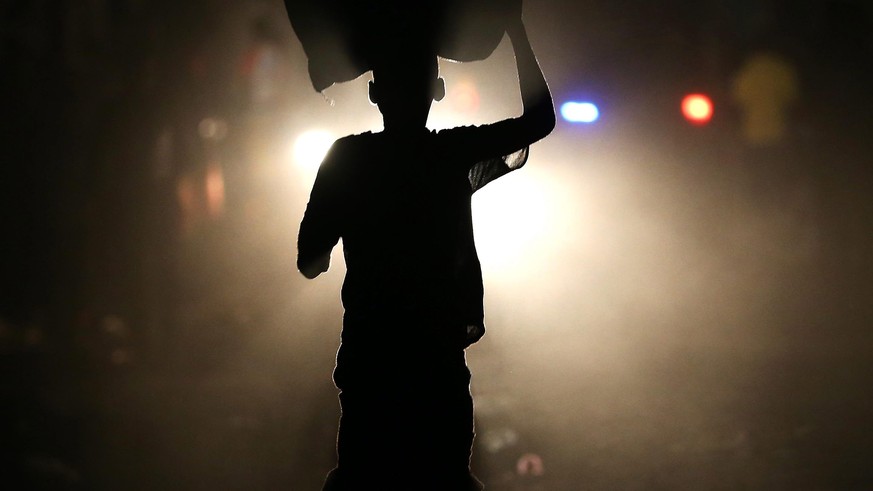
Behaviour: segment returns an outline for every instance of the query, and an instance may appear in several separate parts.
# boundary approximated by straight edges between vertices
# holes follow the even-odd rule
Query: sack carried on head
[[[285,0],[286,9],[293,28],[306,53],[310,78],[314,88],[319,92],[334,84],[352,80],[372,69],[374,60],[388,52],[401,52],[404,45],[429,46],[437,56],[460,62],[478,61],[489,57],[501,40],[509,20],[521,16],[522,0]]]

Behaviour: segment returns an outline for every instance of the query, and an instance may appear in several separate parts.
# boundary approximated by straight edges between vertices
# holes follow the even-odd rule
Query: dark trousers
[[[337,443],[338,464],[325,483],[324,491],[389,490],[418,491],[469,491],[482,489],[481,484],[470,474],[469,467],[473,437],[473,406],[469,388],[470,376],[462,347],[413,336],[404,338],[399,342],[371,342],[346,336],[344,331],[343,343],[338,353],[334,381],[339,389],[342,412]]]

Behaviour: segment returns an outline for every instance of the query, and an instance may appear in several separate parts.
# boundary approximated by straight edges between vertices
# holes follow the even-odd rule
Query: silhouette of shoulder
[[[374,134],[368,130],[367,132],[344,136],[338,139],[332,144],[320,166],[319,171],[323,169],[328,170],[338,170],[349,164],[353,161],[362,157],[361,153],[372,139]]]

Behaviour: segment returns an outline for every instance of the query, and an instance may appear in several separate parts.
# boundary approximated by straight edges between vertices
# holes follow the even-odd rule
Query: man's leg
[[[343,413],[338,438],[338,470],[330,475],[324,491],[354,489],[347,486],[368,480],[381,489],[451,491],[481,489],[481,484],[470,475],[469,463],[473,437],[473,407],[469,389],[470,374],[462,350],[438,352],[422,351],[380,356],[358,353],[344,346],[338,355],[336,381],[342,392],[340,399]]]

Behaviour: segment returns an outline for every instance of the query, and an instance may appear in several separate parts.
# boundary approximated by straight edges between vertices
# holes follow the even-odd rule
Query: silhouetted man
[[[339,390],[342,413],[337,445],[338,465],[328,477],[324,490],[420,490],[459,491],[481,489],[481,484],[470,474],[469,465],[473,434],[473,409],[464,349],[484,335],[482,274],[472,235],[471,194],[492,180],[524,165],[529,145],[550,133],[556,122],[551,96],[519,18],[506,29],[515,51],[524,115],[480,127],[469,126],[434,132],[425,128],[431,104],[446,94],[433,48],[408,43],[381,54],[374,67],[369,96],[383,115],[384,131],[344,137],[335,142],[319,169],[298,237],[298,268],[308,278],[314,278],[329,268],[331,250],[342,237],[347,270],[341,294],[345,313],[334,379]]]

